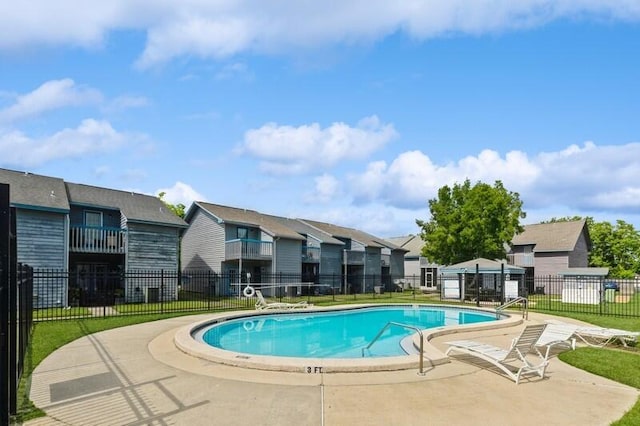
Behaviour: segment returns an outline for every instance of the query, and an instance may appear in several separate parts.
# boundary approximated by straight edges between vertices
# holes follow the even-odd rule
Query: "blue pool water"
[[[423,329],[496,320],[495,315],[469,310],[443,307],[417,306],[384,306],[325,312],[308,312],[284,313],[246,317],[222,322],[209,326],[198,333],[198,338],[210,345],[221,349],[249,354],[288,357],[329,358],[362,358],[362,348],[366,347],[386,324],[391,321],[409,325]],[[391,325],[366,353],[367,357],[379,357],[405,355],[400,343],[402,339],[414,333],[414,330]]]

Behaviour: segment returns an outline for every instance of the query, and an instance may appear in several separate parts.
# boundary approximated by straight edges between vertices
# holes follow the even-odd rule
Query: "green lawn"
[[[83,336],[108,329],[178,316],[193,314],[193,312],[175,312],[162,314],[128,315],[100,318],[92,318],[37,322],[34,327],[31,344],[25,363],[25,368],[18,395],[19,411],[16,421],[23,421],[45,415],[28,399],[28,388],[32,372],[39,363],[55,350]],[[637,347],[626,350],[617,349],[579,348],[574,351],[565,352],[559,355],[559,359],[577,367],[601,376],[632,386],[640,388],[640,352]],[[368,299],[361,296],[355,298],[350,295],[318,297],[313,298],[313,304],[327,306],[333,304],[356,303],[411,303],[438,302],[431,295],[413,295],[407,292],[390,295],[373,295]],[[636,318],[625,318],[587,314],[564,314],[564,316],[602,326],[640,331],[640,320]],[[640,424],[640,398],[633,408],[614,424],[617,426],[636,425]],[[558,315],[557,311],[546,313]]]

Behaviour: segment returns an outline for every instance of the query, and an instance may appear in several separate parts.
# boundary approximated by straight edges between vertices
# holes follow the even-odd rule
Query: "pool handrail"
[[[519,296],[501,305],[496,308],[496,318],[499,319],[501,314],[503,310],[510,306],[514,305],[515,303],[522,302],[523,307],[522,312],[523,310],[523,318],[528,320],[528,301],[527,297]]]
[[[424,363],[423,355],[424,351],[424,337],[421,329],[417,327],[410,325],[392,321],[390,321],[384,326],[366,347],[362,348],[362,357],[365,358],[365,350],[368,350],[379,338],[383,334],[385,330],[391,326],[397,326],[414,330],[418,333],[420,337],[419,354],[419,375],[425,375],[424,368],[423,369]]]

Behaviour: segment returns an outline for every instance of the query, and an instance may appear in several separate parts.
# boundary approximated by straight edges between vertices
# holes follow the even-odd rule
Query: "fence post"
[[[477,294],[476,303],[477,307],[481,306],[480,305],[480,289],[479,270],[479,264],[476,264],[476,267],[474,279],[476,283]]]
[[[11,370],[9,360],[9,353],[11,349],[9,346],[9,316],[10,302],[9,298],[10,274],[10,226],[9,185],[5,184],[0,184],[0,425],[9,425],[9,414],[11,410],[10,403],[10,396],[16,389],[10,390],[9,378],[11,374]]]
[[[17,260],[16,231],[16,218],[15,209],[10,209],[9,220],[10,218],[9,254],[9,309],[9,374],[9,385],[10,389],[9,394],[9,414],[15,414],[17,410],[17,399],[18,381],[22,371],[18,364],[18,338],[17,334],[18,308],[18,277],[17,270],[18,264]]]
[[[209,268],[207,271],[207,310],[211,309],[211,294],[212,288],[211,275],[211,271]],[[215,283],[213,289],[215,296]]]
[[[160,312],[163,313],[164,313],[163,307],[164,308],[163,302],[164,286],[164,269],[161,269],[160,274]]]

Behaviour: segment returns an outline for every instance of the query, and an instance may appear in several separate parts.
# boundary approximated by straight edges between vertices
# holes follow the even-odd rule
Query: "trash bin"
[[[615,303],[615,298],[616,290],[614,289],[606,289],[605,292],[605,301],[609,303]]]

